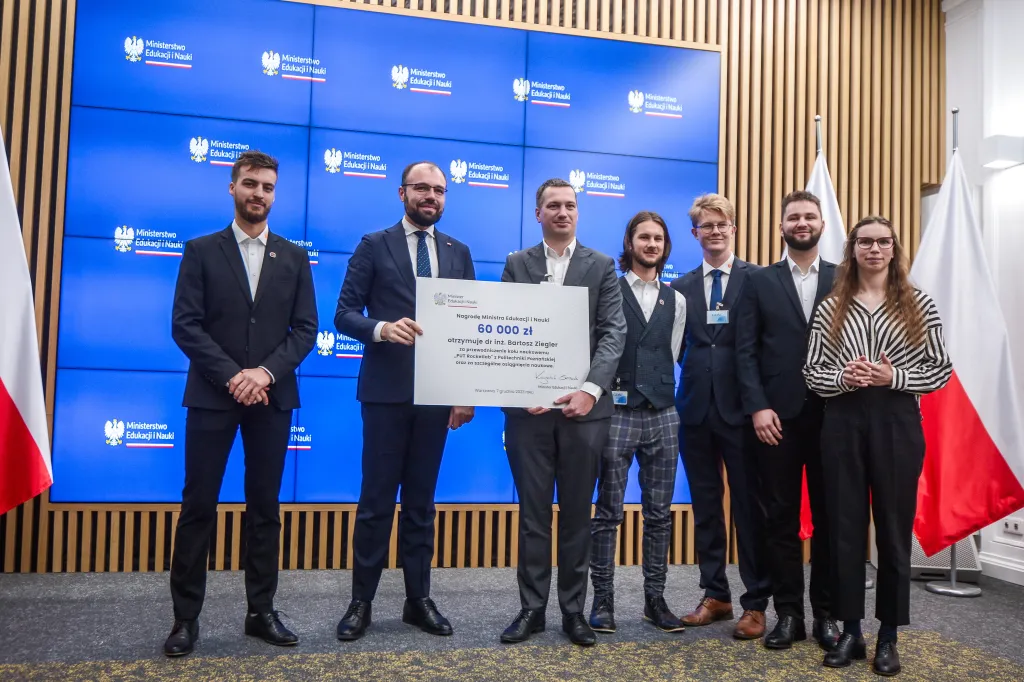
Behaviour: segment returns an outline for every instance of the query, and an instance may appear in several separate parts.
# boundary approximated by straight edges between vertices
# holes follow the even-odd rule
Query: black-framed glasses
[[[881,250],[886,250],[892,249],[894,245],[894,238],[890,237],[873,238],[865,237],[859,237],[855,239],[855,241],[857,247],[863,250],[870,250],[876,242]]]
[[[712,234],[716,228],[723,234],[734,225],[730,222],[721,222],[719,223],[707,223],[696,226],[705,234]]]
[[[432,191],[435,194],[442,196],[448,191],[446,187],[440,186],[434,186],[424,183],[417,183],[415,184],[404,184],[403,187],[411,187],[413,191],[419,194],[426,194]]]

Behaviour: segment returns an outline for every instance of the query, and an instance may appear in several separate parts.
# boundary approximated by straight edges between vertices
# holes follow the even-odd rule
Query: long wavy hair
[[[923,341],[925,333],[924,316],[915,296],[915,288],[909,280],[909,260],[890,221],[880,216],[869,216],[860,220],[850,232],[845,244],[843,261],[837,268],[834,287],[831,296],[837,301],[829,333],[833,343],[839,343],[843,326],[853,299],[860,287],[859,268],[856,257],[856,242],[860,229],[867,225],[876,223],[887,227],[894,241],[892,258],[889,264],[886,280],[884,308],[889,315],[903,323],[908,344],[917,345]]]

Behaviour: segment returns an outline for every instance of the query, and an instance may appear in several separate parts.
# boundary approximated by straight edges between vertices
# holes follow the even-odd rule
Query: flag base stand
[[[968,598],[977,597],[983,594],[981,588],[973,585],[957,584],[956,542],[950,546],[950,581],[933,581],[926,584],[926,590],[933,593],[945,596],[961,598]]]

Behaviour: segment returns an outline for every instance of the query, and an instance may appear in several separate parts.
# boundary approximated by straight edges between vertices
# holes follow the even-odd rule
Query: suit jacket
[[[357,387],[357,399],[362,402],[379,403],[403,403],[412,401],[414,380],[414,347],[388,342],[374,342],[373,331],[380,321],[393,322],[405,317],[416,319],[416,282],[404,227],[400,221],[392,227],[365,235],[351,257],[340,292],[334,322],[339,331],[365,344]],[[439,278],[475,280],[475,271],[468,246],[434,228]]]
[[[183,402],[186,407],[222,410],[230,409],[237,404],[225,386],[242,369],[263,366],[271,372],[275,381],[270,387],[269,400],[282,411],[300,407],[295,370],[313,348],[318,330],[318,319],[309,258],[304,249],[273,233],[269,233],[257,291],[253,300],[239,247],[230,224],[225,230],[187,241],[179,270],[172,311],[172,337],[190,361]]]
[[[610,417],[614,410],[610,390],[625,345],[626,327],[621,291],[616,277],[614,261],[608,256],[584,246],[578,242],[568,265],[562,285],[587,287],[589,292],[589,321],[591,366],[586,380],[595,384],[603,389],[602,395],[588,415],[576,420],[587,421]],[[507,258],[501,281],[507,282],[540,284],[547,276],[547,267],[543,243],[511,254]],[[525,409],[507,408],[507,414],[525,414]]]
[[[791,419],[801,413],[806,401],[819,402],[818,396],[807,390],[803,370],[808,348],[809,321],[805,319],[788,261],[783,260],[750,275],[744,291],[745,299],[736,326],[737,373],[739,378],[744,413],[750,415],[759,410],[772,408],[781,419]],[[812,316],[817,306],[831,291],[835,275],[835,265],[821,259]]]
[[[748,277],[761,268],[735,257],[723,298],[723,308],[729,311],[729,324],[707,325],[708,304],[705,297],[703,265],[673,281],[671,286],[686,297],[687,317],[681,354],[681,380],[676,393],[676,405],[683,425],[694,426],[701,424],[705,419],[713,396],[720,414],[726,423],[736,426],[745,424],[736,372],[736,322],[743,300],[742,292],[748,284]]]

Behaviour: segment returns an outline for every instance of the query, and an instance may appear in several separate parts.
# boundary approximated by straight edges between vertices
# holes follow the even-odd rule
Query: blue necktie
[[[713,278],[710,297],[709,310],[717,310],[723,299],[721,277],[722,271],[718,269],[713,269],[711,272]]]
[[[428,249],[426,239],[428,235],[425,231],[422,230],[415,232],[418,239],[417,254],[417,267],[416,271],[417,277],[431,277],[431,267]]]

